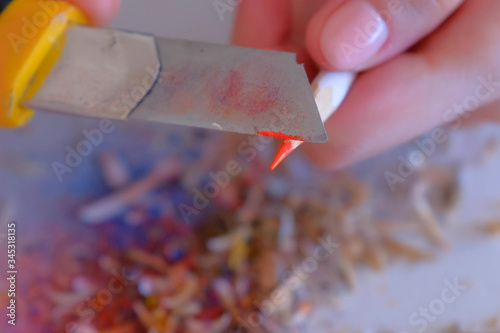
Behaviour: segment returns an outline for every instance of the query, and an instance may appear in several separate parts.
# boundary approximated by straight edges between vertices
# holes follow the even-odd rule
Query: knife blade
[[[226,131],[319,143],[326,142],[328,138],[303,65],[297,64],[295,54],[283,52],[160,38],[138,33],[117,30],[101,29],[76,25],[68,29],[64,37],[54,43],[54,47],[61,47],[61,54],[48,73],[37,73],[33,81],[43,74],[43,84],[33,92],[27,89],[26,100],[22,104],[30,108],[88,116],[123,120],[127,119],[142,120],[222,130]]]

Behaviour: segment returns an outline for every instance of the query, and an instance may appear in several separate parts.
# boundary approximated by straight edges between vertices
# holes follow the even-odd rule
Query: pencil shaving
[[[139,249],[130,249],[127,253],[127,257],[131,260],[140,264],[146,267],[152,268],[161,273],[168,273],[170,270],[170,268],[163,259],[159,257]]]
[[[350,290],[354,290],[355,288],[355,276],[353,264],[351,260],[349,255],[346,250],[341,249],[340,254],[339,263],[341,272],[344,279],[346,283]]]
[[[100,333],[136,333],[136,329],[134,325],[131,323],[127,324],[126,324],[107,330],[102,330],[98,332]]]
[[[116,156],[112,154],[108,153],[100,156],[101,167],[104,179],[109,187],[113,189],[118,189],[124,186],[131,181],[131,177],[130,172],[124,163]]]
[[[490,222],[485,225],[482,227],[485,232],[491,235],[500,235],[500,222],[494,221],[496,222]]]
[[[178,163],[173,161],[166,160],[159,163],[146,177],[111,195],[88,205],[82,208],[79,213],[80,219],[87,223],[100,223],[116,216],[125,210],[126,207],[134,202],[150,191],[159,186],[165,181],[177,175],[180,171]]]
[[[377,243],[369,242],[366,247],[365,250],[364,254],[364,258],[366,258],[366,261],[371,268],[376,271],[382,271],[385,267],[385,261],[383,251],[381,245]]]
[[[394,256],[403,257],[411,261],[417,262],[424,261],[430,261],[434,260],[434,256],[421,250],[409,245],[393,239],[389,237],[383,237],[382,244],[386,250]]]
[[[428,184],[424,182],[417,182],[413,189],[412,198],[413,203],[421,224],[422,229],[427,236],[430,242],[435,245],[442,249],[446,249],[450,247],[445,237],[442,229],[439,225],[437,221],[434,213],[432,209],[426,196],[426,193],[428,189]]]

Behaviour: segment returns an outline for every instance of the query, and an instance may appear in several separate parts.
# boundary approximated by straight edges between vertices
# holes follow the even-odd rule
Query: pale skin
[[[485,120],[500,122],[500,1],[496,0],[240,0],[233,38],[233,44],[249,47],[290,51],[298,53],[298,60],[304,63],[311,79],[320,69],[336,71],[354,71],[360,74],[346,100],[326,124],[330,140],[328,144],[304,146],[313,161],[324,167],[334,169],[344,167],[411,139],[437,126],[449,123],[455,128]],[[119,9],[118,0],[71,0],[81,5],[94,24],[104,25]],[[462,105],[474,105],[473,111],[456,122],[451,122],[452,110],[461,110]],[[492,83],[481,87],[481,78]],[[359,30],[364,34],[364,39],[359,37]]]
[[[107,24],[118,12],[120,7],[120,0],[67,0],[67,2],[74,4],[82,10],[86,14],[89,19],[91,24],[97,26],[103,26]]]

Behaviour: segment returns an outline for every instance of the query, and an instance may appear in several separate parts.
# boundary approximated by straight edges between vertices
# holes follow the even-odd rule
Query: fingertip
[[[107,24],[118,12],[120,8],[120,0],[66,0],[81,9],[88,17],[91,25],[98,26],[103,26]]]
[[[350,71],[360,68],[376,55],[388,39],[389,33],[389,28],[376,8],[370,3],[364,0],[352,0],[340,4],[336,1],[331,1],[329,5],[324,7],[312,21],[308,30],[307,39],[309,50],[317,62],[323,67],[330,70]]]

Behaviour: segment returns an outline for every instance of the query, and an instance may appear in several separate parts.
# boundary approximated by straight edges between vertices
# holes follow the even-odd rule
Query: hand
[[[97,26],[103,26],[107,24],[118,12],[120,5],[120,0],[66,0],[79,8],[87,15],[89,19],[91,24]]]
[[[471,119],[488,118],[500,119],[500,13],[500,1],[496,0],[242,0],[235,25],[234,43],[243,46],[284,50],[298,53],[298,62],[304,62],[311,78],[318,68],[340,71],[362,71],[345,101],[326,124],[330,140],[326,145],[308,145],[307,152],[313,160],[324,167],[339,168],[363,159],[413,138],[438,125],[449,123],[453,129],[461,126],[472,115]]]

